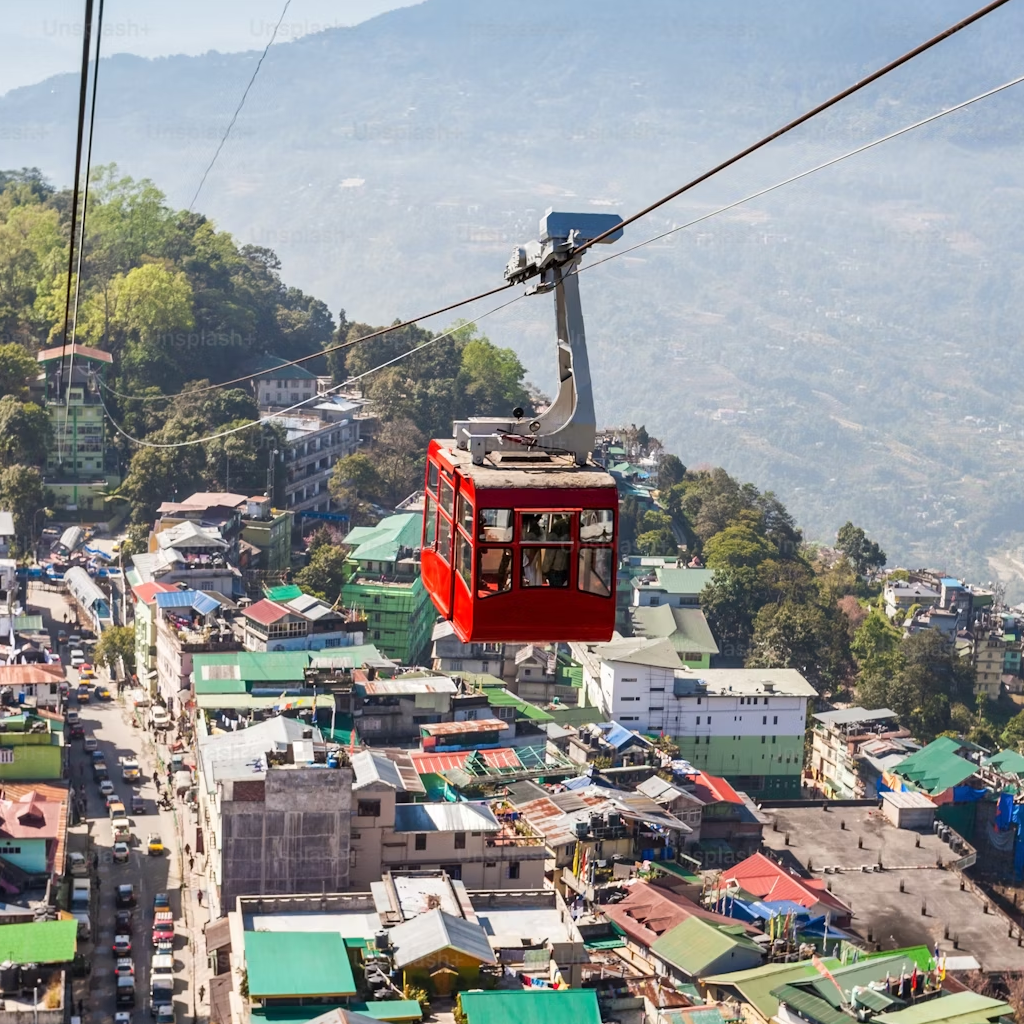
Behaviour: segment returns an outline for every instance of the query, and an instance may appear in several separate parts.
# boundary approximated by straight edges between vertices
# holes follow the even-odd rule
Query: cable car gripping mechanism
[[[539,224],[539,238],[515,249],[504,273],[509,283],[523,283],[535,279],[526,294],[554,291],[557,338],[558,390],[552,405],[534,419],[526,420],[521,413],[505,418],[474,417],[454,423],[454,434],[458,448],[469,451],[474,464],[481,464],[488,452],[518,444],[551,452],[572,455],[577,465],[585,465],[593,448],[596,432],[596,419],[576,268],[582,257],[575,249],[623,222],[617,214],[563,213],[548,211]],[[618,240],[623,234],[619,229],[601,240],[607,244]]]

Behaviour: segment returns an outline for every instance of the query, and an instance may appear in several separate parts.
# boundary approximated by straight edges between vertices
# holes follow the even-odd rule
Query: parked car
[[[117,934],[114,938],[112,950],[115,957],[126,957],[130,956],[132,947],[131,942],[131,936],[128,934]]]
[[[151,721],[153,729],[165,729],[169,727],[171,723],[170,717],[166,709],[157,706],[152,708],[151,713]]]
[[[154,944],[164,941],[174,942],[174,922],[172,913],[169,911],[163,911],[155,914],[152,937]]]
[[[169,894],[165,892],[159,892],[154,895],[153,905],[154,913],[166,912],[170,910]]]
[[[67,636],[67,641],[71,647],[76,648],[81,646],[82,640],[82,636],[76,632]]]
[[[115,793],[114,784],[109,779],[105,778],[99,782],[99,790],[102,795],[106,797],[109,797]],[[106,773],[105,766],[102,772]]]
[[[131,1013],[124,1011],[119,1011],[114,1014],[114,1024],[132,1024]]]
[[[89,865],[83,853],[73,851],[68,853],[67,858],[69,873],[75,877],[88,877],[89,873]]]
[[[144,798],[135,792],[130,799],[130,809],[132,815],[142,815],[146,813],[146,806]]]
[[[94,765],[93,771],[94,779],[99,783],[109,781],[109,775],[105,763],[100,762]]]
[[[128,842],[122,841],[116,841],[113,845],[112,855],[114,863],[127,863],[130,858],[130,850]]]
[[[116,904],[118,908],[128,908],[135,905],[136,899],[134,886],[128,882],[117,886],[116,893]]]

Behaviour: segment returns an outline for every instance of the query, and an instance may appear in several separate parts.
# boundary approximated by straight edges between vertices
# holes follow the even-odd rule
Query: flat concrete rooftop
[[[489,908],[481,905],[476,907],[478,921],[490,939],[508,939],[511,945],[519,946],[522,939],[553,942],[568,942],[573,940],[556,907],[531,906],[527,904],[519,907],[512,906],[496,908]]]
[[[382,928],[379,916],[374,912],[363,912],[356,911],[349,913],[315,913],[247,914],[242,917],[246,932],[260,930],[278,932],[336,932],[343,938],[359,938],[371,940]]]
[[[1008,920],[997,912],[984,913],[983,900],[968,887],[962,892],[958,873],[937,867],[939,858],[947,865],[957,857],[933,832],[919,832],[894,828],[875,807],[809,808],[766,809],[764,813],[778,825],[778,832],[765,825],[764,842],[797,870],[811,862],[813,869],[802,874],[827,881],[836,895],[853,908],[852,929],[866,939],[868,934],[885,949],[920,944],[937,945],[949,955],[974,955],[985,971],[1024,970],[1024,949],[1008,936]],[[884,871],[864,873],[861,866],[876,864],[880,855]],[[839,865],[842,872],[825,874],[821,868]],[[959,935],[958,950],[953,949],[952,936]],[[784,844],[787,831],[790,835],[790,846]],[[950,939],[943,937],[948,924]],[[902,879],[906,892],[898,891]]]

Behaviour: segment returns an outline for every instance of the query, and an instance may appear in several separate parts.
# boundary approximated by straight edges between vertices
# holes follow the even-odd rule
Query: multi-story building
[[[993,701],[999,698],[1001,686],[1001,680],[1004,673],[1006,642],[998,631],[990,631],[983,627],[976,631],[974,647],[975,682],[974,689],[975,696],[983,696]]]
[[[0,558],[6,559],[11,554],[16,542],[14,522],[12,513],[8,511],[0,511]]]
[[[402,675],[392,678],[384,678],[374,673],[371,679],[368,673],[357,673],[353,688],[354,722],[361,738],[371,745],[420,738],[420,726],[452,720],[452,699],[458,690],[454,682],[450,677]]]
[[[157,667],[157,616],[156,595],[160,593],[175,592],[178,588],[168,583],[150,582],[131,587],[134,600],[134,621],[136,674],[153,694],[156,689]]]
[[[327,400],[292,414],[266,417],[267,421],[280,424],[285,429],[287,446],[280,451],[284,476],[284,504],[287,510],[303,519],[315,512],[329,513],[336,508],[327,489],[335,462],[356,452],[360,442],[360,420],[355,416],[360,407],[357,403],[343,400]]]
[[[201,556],[189,559],[172,547],[151,553],[140,553],[132,556],[132,567],[126,571],[126,580],[131,588],[145,583],[160,582],[170,584],[184,583],[191,589],[217,593],[229,598],[238,598],[244,595],[244,582],[240,570],[222,557],[206,560]]]
[[[317,598],[299,591],[297,596],[277,601],[265,598],[243,609],[244,648],[249,651],[279,651],[318,650],[361,645],[364,641],[366,625],[365,617],[351,609],[336,609]]]
[[[210,863],[211,889],[208,900],[213,918],[235,906],[238,895],[339,892],[349,887],[350,843],[352,816],[352,773],[342,753],[329,757],[318,729],[282,715],[239,731],[207,736],[204,717],[198,716],[199,833]]]
[[[844,709],[815,714],[811,739],[812,743],[810,768],[817,787],[830,799],[860,799],[874,794],[865,792],[864,773],[860,770],[861,754],[864,745],[882,739],[901,739],[910,735],[909,731],[898,727],[895,721],[896,713],[888,709],[867,710],[858,706]]]
[[[807,704],[817,693],[796,669],[686,669],[668,639],[627,638],[596,645],[571,644],[575,656],[581,661],[588,701],[628,729],[671,736],[679,748],[680,756],[703,770],[722,777],[754,796],[799,797]]]
[[[286,365],[288,361],[266,354],[257,365],[257,375],[252,378],[252,385],[260,411],[270,411],[295,405],[303,401],[312,400],[319,394],[318,378],[302,365]]]
[[[701,591],[714,580],[715,571],[708,569],[660,565],[654,567],[653,574],[632,579],[632,605],[636,607],[652,607],[667,605],[676,608],[699,607]]]
[[[158,593],[154,597],[156,626],[156,660],[157,672],[155,692],[170,707],[180,711],[189,698],[182,699],[183,690],[191,693],[191,680],[193,669],[193,656],[197,654],[228,653],[240,650],[242,646],[229,626],[215,621],[221,602],[206,592],[175,589],[171,591]]]
[[[502,643],[463,643],[458,637],[451,622],[441,621],[434,625],[431,636],[432,646],[431,656],[433,670],[446,674],[458,673],[481,674],[490,674],[500,679],[506,674],[506,645]]]
[[[921,582],[905,581],[886,582],[883,592],[883,598],[887,616],[891,619],[895,617],[898,611],[906,612],[910,608],[916,605],[924,609],[939,605],[941,598],[940,591]]]
[[[52,430],[52,442],[47,457],[45,483],[54,493],[57,506],[72,511],[107,512],[106,490],[119,482],[116,451],[107,451],[99,381],[104,371],[113,361],[109,352],[76,344],[39,351],[37,360],[44,373],[32,389],[32,395],[48,412]]]
[[[428,654],[428,644],[436,615],[433,605],[420,577],[417,552],[421,541],[421,516],[409,513],[386,517],[376,527],[355,527],[345,538],[351,549],[348,561],[353,573],[341,591],[345,607],[366,611],[368,640],[378,646],[387,657],[407,664],[415,663]]]

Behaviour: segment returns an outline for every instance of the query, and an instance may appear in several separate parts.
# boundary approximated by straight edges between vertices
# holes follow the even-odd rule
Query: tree
[[[885,565],[887,559],[885,553],[877,543],[868,539],[863,529],[855,526],[848,520],[839,530],[837,534],[836,547],[848,557],[858,573],[862,575],[868,573],[871,569],[880,568]]]
[[[1001,735],[1000,739],[1005,746],[1020,751],[1024,746],[1024,711],[1022,711],[1010,719]]]
[[[36,376],[38,369],[36,361],[22,346],[12,343],[0,344],[0,395],[20,397],[26,393],[30,381]]]
[[[671,517],[665,513],[657,510],[649,510],[644,513],[641,522],[642,531],[636,538],[636,547],[641,554],[649,556],[664,555],[670,556],[678,554],[678,545],[672,527]]]
[[[774,553],[769,545],[752,526],[744,523],[739,523],[723,529],[708,540],[704,548],[704,561],[707,568],[754,568],[767,559]]]
[[[463,409],[462,415],[509,415],[515,407],[528,410],[530,402],[524,386],[525,370],[514,351],[509,348],[498,348],[485,337],[476,335],[474,327],[465,333],[462,342],[461,362],[456,387]]]
[[[382,496],[384,485],[373,461],[365,454],[357,453],[338,460],[334,468],[328,484],[331,496],[348,509],[356,507],[361,503],[376,503]]]
[[[673,454],[665,454],[659,459],[657,467],[657,487],[663,501],[672,487],[682,482],[686,472],[686,468],[678,457]]]
[[[136,669],[135,654],[135,638],[133,626],[113,626],[103,631],[94,649],[94,658],[96,663],[114,669],[119,659],[127,675],[133,675]]]
[[[344,567],[346,554],[342,547],[335,545],[322,545],[315,550],[310,559],[309,564],[296,574],[295,582],[303,591],[331,604],[337,601],[346,578]]]
[[[0,464],[7,466],[16,461],[35,464],[44,462],[49,448],[51,436],[51,424],[47,412],[34,403],[22,403],[14,395],[6,394],[0,401]]]
[[[0,503],[12,513],[16,537],[22,550],[31,550],[35,516],[38,511],[45,507],[42,479],[37,469],[19,464],[15,464],[0,471]]]
[[[384,423],[381,427],[369,455],[374,465],[380,484],[380,494],[384,504],[393,507],[418,488],[422,489],[426,447],[426,440],[411,420],[400,419]]]

